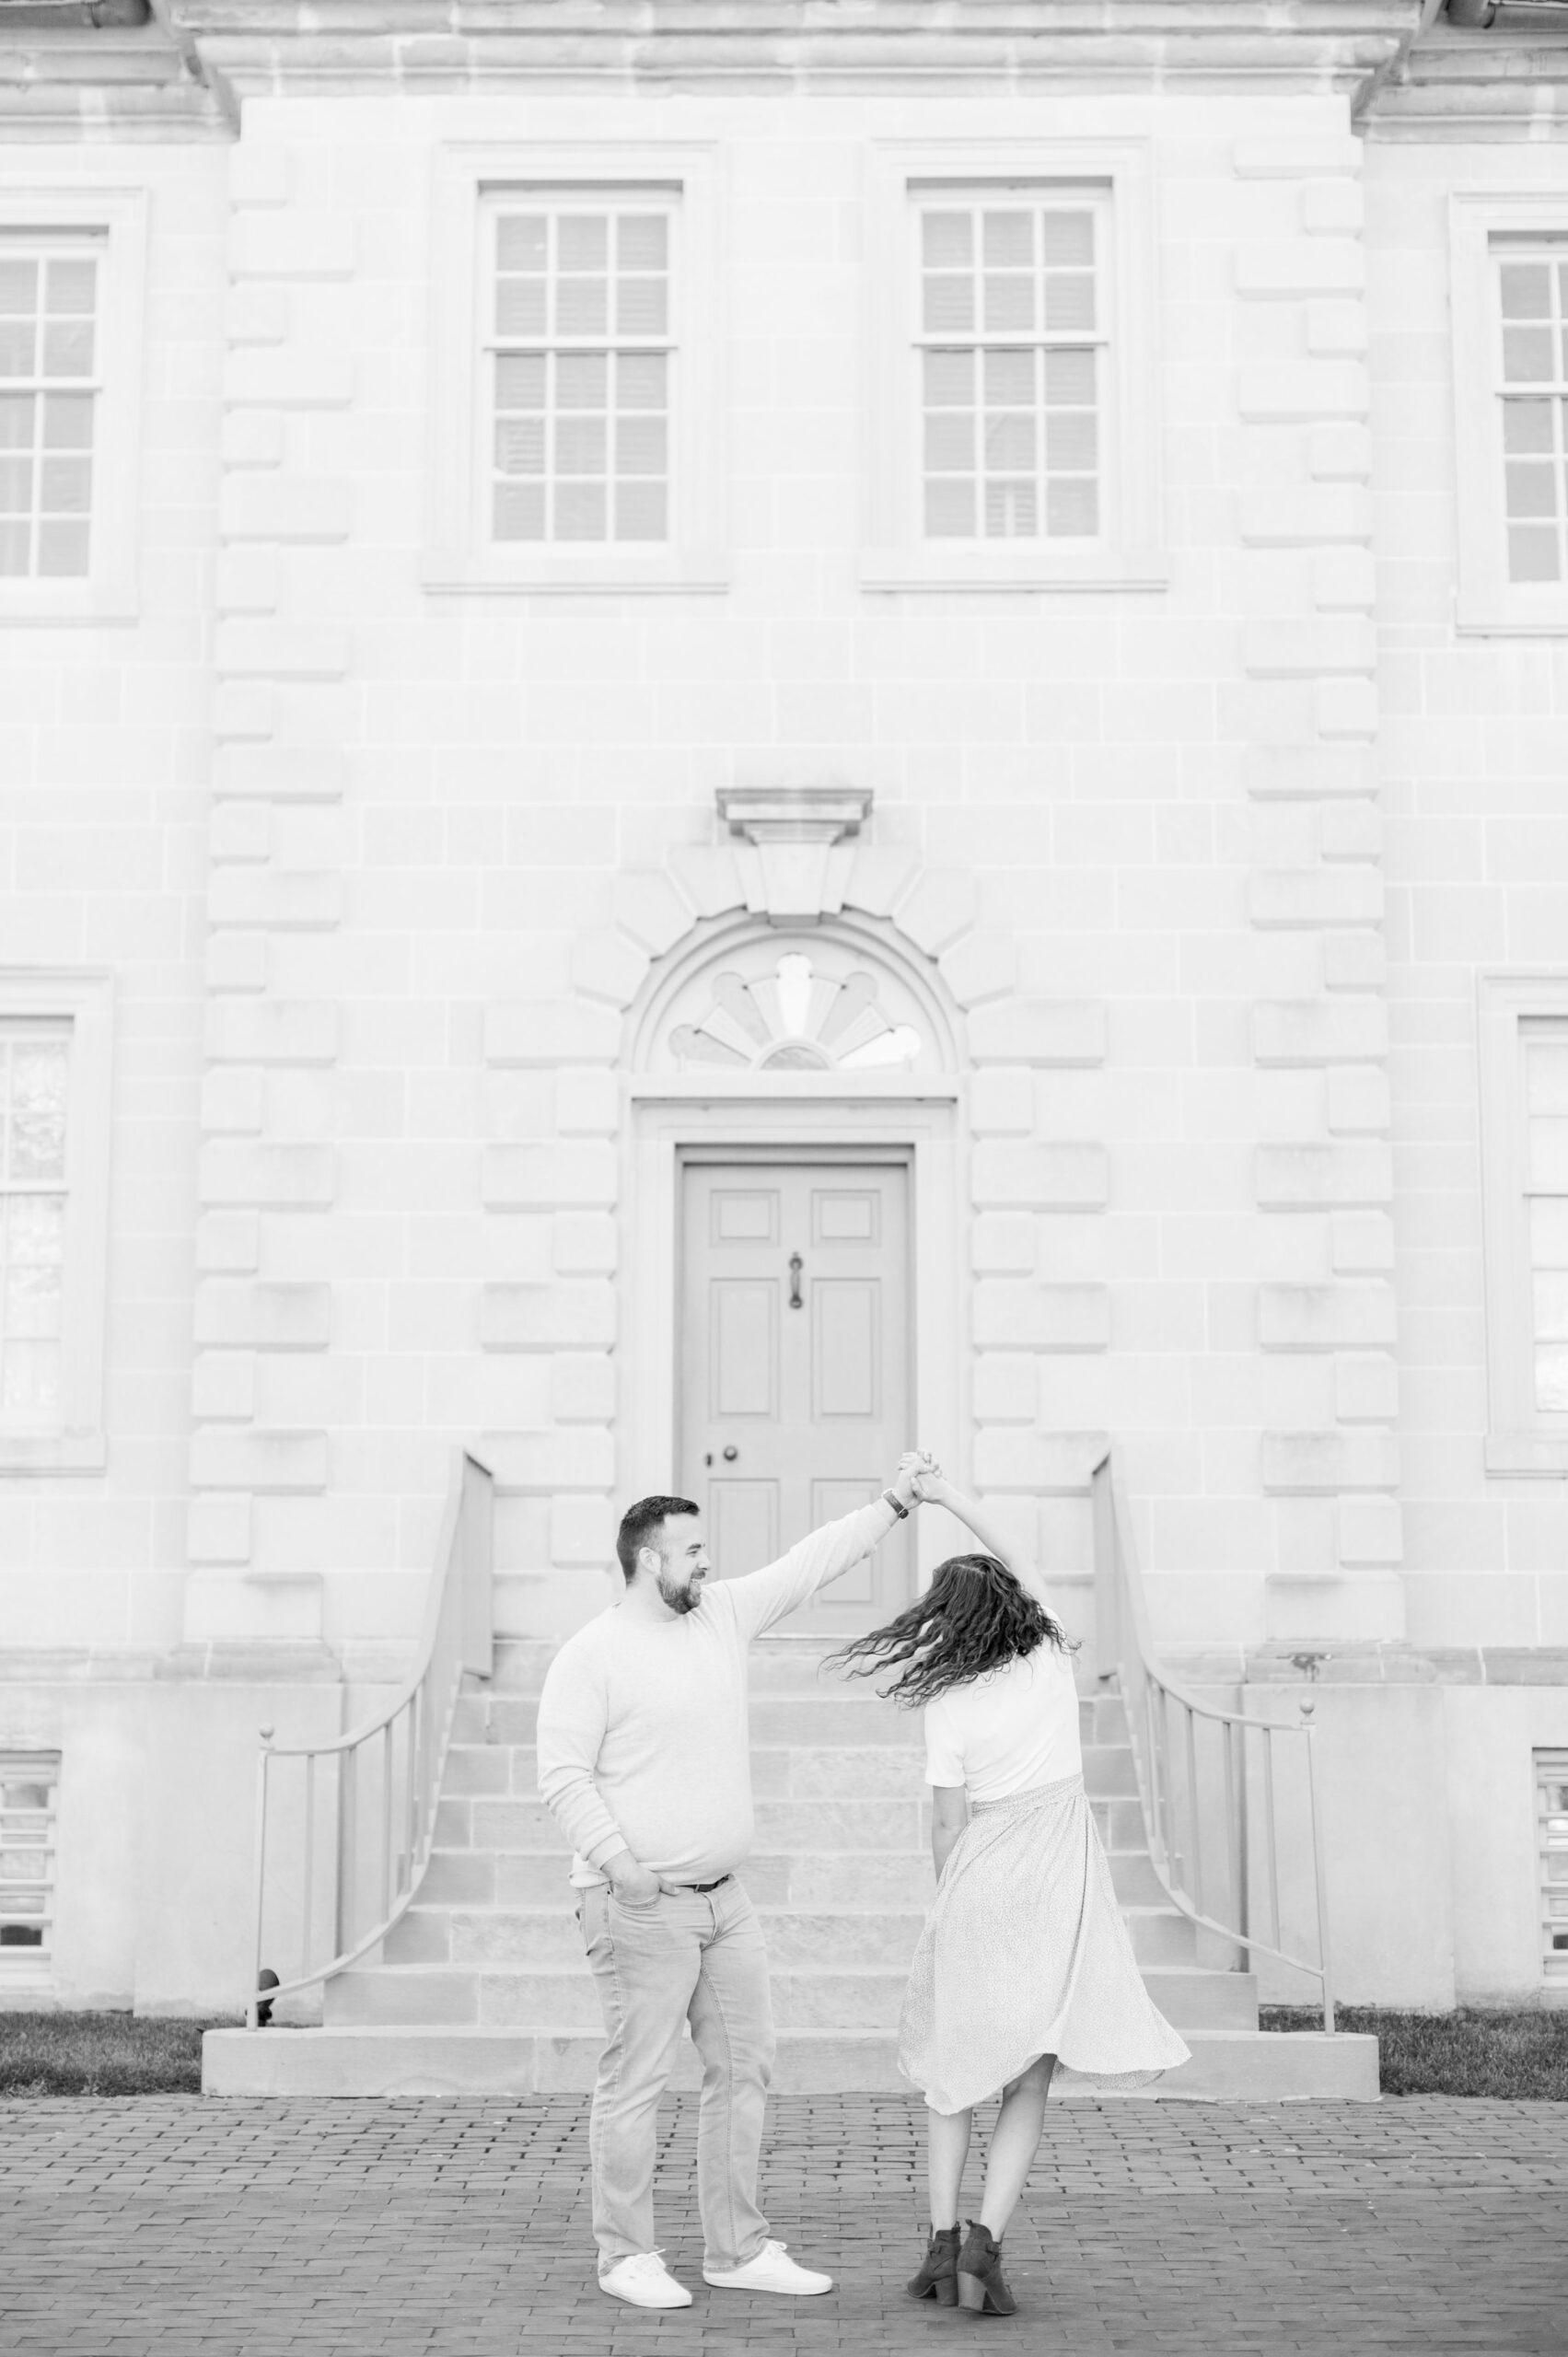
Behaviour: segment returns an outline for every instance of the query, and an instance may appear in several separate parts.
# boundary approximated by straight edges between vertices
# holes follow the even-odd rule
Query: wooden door
[[[715,1574],[734,1577],[769,1562],[814,1527],[873,1499],[888,1483],[901,1450],[913,1445],[907,1167],[801,1163],[688,1165],[684,1174],[680,1462],[685,1491],[703,1506]],[[784,1624],[791,1630],[846,1632],[868,1628],[900,1608],[914,1592],[909,1528],[901,1525],[878,1550]]]

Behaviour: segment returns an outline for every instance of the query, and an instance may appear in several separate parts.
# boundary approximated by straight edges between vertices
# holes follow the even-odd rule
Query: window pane
[[[16,524],[0,520],[0,577],[25,576],[30,570],[30,527],[25,523]]]
[[[1046,281],[1045,325],[1049,331],[1063,332],[1093,330],[1096,316],[1094,278],[1088,273],[1052,273]]]
[[[87,393],[51,392],[43,398],[43,445],[46,449],[84,451],[91,448],[94,396]]]
[[[1568,1345],[1553,1343],[1538,1346],[1535,1353],[1535,1387],[1537,1410],[1543,1413],[1568,1413]]]
[[[1048,351],[1045,354],[1045,399],[1052,406],[1093,407],[1096,398],[1096,359],[1093,351]]]
[[[87,377],[92,372],[94,343],[93,325],[90,320],[49,321],[44,331],[43,373],[50,377]]]
[[[29,316],[37,309],[39,290],[39,263],[31,258],[0,259],[0,317]]]
[[[618,280],[616,297],[616,326],[618,333],[638,336],[663,336],[668,329],[667,283],[661,278],[648,276]]]
[[[1568,1269],[1568,1197],[1536,1197],[1529,1202],[1530,1254],[1532,1265],[1538,1269]]]
[[[81,516],[87,513],[90,505],[90,463],[86,458],[46,459],[41,469],[41,508],[43,513],[57,516]]]
[[[972,406],[974,396],[974,354],[970,352],[928,351],[923,355],[923,381],[925,404],[929,408]]]
[[[1555,516],[1557,480],[1553,465],[1511,459],[1505,466],[1506,514],[1514,519],[1551,518]]]
[[[621,475],[663,475],[668,468],[667,428],[663,417],[640,415],[619,420],[616,432],[616,467]]]
[[[563,409],[605,409],[607,401],[608,359],[602,354],[561,354],[555,363],[555,389],[557,404]]]
[[[1032,414],[987,416],[984,439],[985,462],[988,470],[999,471],[1033,470],[1036,465],[1036,425]]]
[[[1043,257],[1047,269],[1092,267],[1094,261],[1094,216],[1088,212],[1047,212],[1041,216]]]
[[[496,400],[498,409],[505,411],[528,410],[542,411],[545,405],[547,363],[544,356],[521,356],[505,355],[496,360]]]
[[[555,439],[555,462],[558,472],[572,475],[604,473],[607,460],[607,427],[603,418],[573,418],[558,420]]]
[[[60,1348],[56,1340],[6,1340],[0,1349],[0,1409],[32,1414],[47,1414],[58,1409],[60,1397]]]
[[[95,307],[97,264],[92,259],[55,257],[49,261],[47,279],[47,309],[52,317],[90,317]]]
[[[1032,270],[1034,258],[1034,215],[1027,210],[1011,210],[1004,212],[987,212],[983,217],[983,258],[987,267]]]
[[[598,541],[607,538],[607,493],[603,483],[562,483],[557,490],[555,503],[555,527],[557,539],[575,541]]]
[[[493,497],[493,529],[495,540],[505,541],[541,541],[545,535],[545,493],[542,484],[538,486],[503,482],[495,485]]]
[[[1050,481],[1047,490],[1047,530],[1051,537],[1089,537],[1098,532],[1098,486],[1092,479],[1065,477]]]
[[[1036,365],[1034,351],[987,351],[983,356],[984,394],[987,406],[1032,406],[1035,398]],[[1047,368],[1055,355],[1047,355]]]
[[[1046,422],[1047,465],[1054,472],[1089,472],[1098,466],[1098,421],[1093,412],[1063,411],[1049,411]]]
[[[1499,272],[1501,309],[1504,319],[1512,320],[1550,319],[1551,315],[1551,267],[1545,262],[1503,262]]]
[[[1568,1039],[1561,1038],[1528,1040],[1526,1054],[1527,1103],[1531,1114],[1568,1114]]]
[[[975,422],[971,412],[947,412],[927,415],[924,422],[924,464],[929,471],[947,472],[972,470],[975,463]]]
[[[548,261],[548,221],[544,215],[502,215],[497,221],[497,267],[503,272],[544,273]]]
[[[1551,455],[1553,450],[1553,402],[1547,400],[1507,400],[1503,406],[1504,450],[1510,455]]]
[[[87,575],[89,566],[89,536],[87,523],[44,521],[39,523],[37,537],[39,575],[45,577],[78,577]]]
[[[1034,283],[1031,276],[1021,274],[988,274],[983,282],[984,324],[987,333],[1031,332],[1036,325]]]
[[[34,396],[30,393],[2,393],[0,397],[0,450],[31,450],[34,441]]]
[[[622,270],[663,272],[668,268],[668,220],[662,214],[621,215],[617,228],[618,266]]]
[[[607,268],[609,256],[609,221],[605,215],[563,215],[558,221],[558,261],[562,272],[602,272]]]
[[[985,485],[985,529],[987,538],[1033,538],[1039,534],[1038,490],[1032,480],[1006,482],[991,479]]]
[[[619,356],[617,369],[617,400],[621,410],[661,410],[667,405],[667,357],[662,354],[622,354]]]
[[[66,1051],[64,1041],[33,1042],[18,1039],[13,1043],[10,1062],[8,1177],[15,1181],[64,1180],[65,1172]]]
[[[1505,380],[1511,383],[1551,381],[1554,377],[1555,340],[1550,328],[1505,328],[1504,334],[1504,362]]]
[[[925,484],[925,530],[930,537],[973,538],[975,531],[975,504],[972,485],[962,481],[935,479]]]
[[[1507,531],[1510,581],[1524,584],[1554,582],[1560,578],[1560,559],[1556,529],[1532,526],[1513,526]]]
[[[663,482],[623,482],[618,487],[616,496],[616,539],[624,541],[662,541],[668,535],[667,492]]]
[[[967,212],[926,212],[923,217],[923,261],[927,269],[970,269],[972,260],[972,218]]]
[[[1534,1329],[1537,1339],[1543,1342],[1568,1342],[1568,1272],[1538,1272],[1533,1279]]]
[[[502,337],[539,337],[546,331],[546,282],[541,278],[502,277],[496,284],[495,331]]]
[[[970,277],[928,274],[924,282],[923,324],[926,331],[932,333],[950,333],[972,331],[974,323],[973,285]]]
[[[544,470],[545,422],[542,417],[502,416],[496,420],[494,440],[496,471],[507,475],[541,475]]]
[[[609,289],[607,282],[601,278],[563,277],[557,286],[556,326],[562,336],[603,336],[609,331]]]
[[[1568,1191],[1568,1119],[1535,1116],[1528,1122],[1530,1180],[1532,1187],[1550,1192]]]
[[[31,377],[35,372],[38,336],[33,320],[20,321],[0,318],[0,377]]]
[[[31,459],[0,459],[0,516],[28,516],[31,513],[34,473]]]

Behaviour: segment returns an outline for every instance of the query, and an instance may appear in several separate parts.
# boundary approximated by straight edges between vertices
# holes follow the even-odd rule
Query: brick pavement
[[[897,2296],[920,2248],[919,2115],[900,2097],[782,2098],[774,2107],[765,2187],[774,2230],[841,2279],[833,2295],[798,2304],[708,2293],[700,2283],[691,2098],[668,2106],[659,2197],[668,2257],[698,2294],[694,2308],[663,2318],[613,2306],[592,2287],[583,2107],[575,2096],[482,2102],[52,2101],[0,2106],[0,2351],[17,2357],[718,2357],[1018,2346],[1034,2357],[1144,2357],[1409,2351],[1559,2357],[1568,2349],[1568,2263],[1563,2231],[1568,2106],[1406,2099],[1375,2107],[1077,2104],[1053,2108],[1038,2170],[1007,2246],[1022,2312],[1015,2323],[967,2317]]]

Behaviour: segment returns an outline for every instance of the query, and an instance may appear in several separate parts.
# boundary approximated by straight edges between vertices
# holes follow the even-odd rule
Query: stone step
[[[900,1710],[870,1692],[830,1689],[818,1693],[780,1696],[763,1693],[752,1698],[749,1719],[752,1742],[756,1746],[889,1746],[919,1754],[923,1747],[920,1713]],[[455,1744],[533,1744],[537,1731],[537,1696],[475,1688],[459,1695],[451,1736]],[[1125,1715],[1119,1698],[1105,1697],[1079,1701],[1080,1739],[1084,1745],[1124,1743]]]
[[[341,2026],[317,2029],[208,2030],[203,2041],[203,2092],[215,2096],[474,2098],[592,2090],[603,2032],[560,2026],[551,2030]],[[1133,2096],[1099,2098],[1118,2101],[1195,2099],[1242,2104],[1308,2099],[1376,2101],[1378,2095],[1376,2040],[1365,2036],[1191,2030],[1191,2061]],[[893,2040],[876,2034],[786,2030],[780,2035],[773,2084],[779,2093],[897,2093],[916,2100],[897,2070]],[[700,2084],[700,2063],[691,2042],[682,2040],[671,2085],[689,2092]],[[1065,2087],[1052,2096],[1052,2102],[1080,2099]]]
[[[448,1908],[420,1904],[409,1909],[384,1943],[383,1962],[391,1968],[404,1965],[455,1965],[537,1970],[581,1966],[583,1950],[575,1913],[564,1909]],[[867,1968],[908,1970],[924,1919],[921,1911],[831,1910],[812,1912],[762,1907],[759,1912],[772,1969],[825,1970]]]
[[[1141,1964],[1140,1974],[1153,2001],[1167,2019],[1186,2035],[1192,2029],[1238,2028],[1255,2032],[1259,2026],[1257,1978],[1255,1974],[1203,1968]]]
[[[1179,1965],[1194,1968],[1200,1961],[1197,1941],[1197,1926],[1167,1903],[1162,1907],[1126,1906],[1122,1910],[1134,1955],[1141,1968],[1149,1965]]]
[[[497,2026],[593,2026],[601,2017],[592,1978],[579,1962],[575,1968],[527,1970],[496,1966],[476,1968],[435,1965],[351,1968],[328,1984],[323,2001],[329,2025],[366,2022]],[[781,2028],[877,2029],[891,2034],[896,2030],[908,1974],[902,1969],[835,1969],[831,1971],[772,1969],[770,1976],[773,2017]]]
[[[749,1685],[754,1699],[765,1696],[844,1700],[883,1711],[895,1710],[878,1696],[875,1683],[822,1667],[831,1649],[822,1639],[773,1635],[757,1640],[748,1653]],[[554,1641],[501,1639],[495,1643],[494,1673],[488,1684],[470,1678],[464,1681],[466,1693],[537,1698],[557,1646]],[[1109,1739],[1124,1739],[1126,1730],[1121,1697],[1099,1684],[1085,1654],[1074,1656],[1074,1673],[1081,1700],[1111,1714],[1099,1723]],[[899,1713],[918,1728],[919,1713]]]

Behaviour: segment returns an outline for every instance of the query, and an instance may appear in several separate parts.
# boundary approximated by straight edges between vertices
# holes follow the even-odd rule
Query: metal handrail
[[[1267,1955],[1318,1981],[1326,2032],[1335,2032],[1326,1881],[1311,1701],[1300,1701],[1301,1724],[1291,1724],[1216,1708],[1166,1674],[1155,1651],[1128,1503],[1109,1450],[1092,1469],[1098,1676],[1119,1679],[1154,1871],[1170,1902],[1187,1918],[1235,1945],[1245,1971],[1254,1952]],[[1284,1945],[1281,1914],[1279,1825],[1282,1798],[1276,1740],[1302,1745],[1306,1831],[1311,1857],[1316,1958]],[[1217,1790],[1204,1797],[1199,1766],[1199,1723],[1220,1729]],[[1260,1935],[1253,1893],[1259,1865],[1267,1893],[1267,1938]],[[1214,1848],[1225,1850],[1223,1890],[1216,1859]],[[1205,1830],[1224,1836],[1205,1850]]]
[[[492,1473],[469,1451],[455,1452],[419,1644],[409,1675],[392,1701],[348,1734],[308,1745],[276,1746],[272,1725],[261,1727],[256,1800],[251,1990],[247,2002],[246,2026],[259,2028],[259,2007],[321,1983],[350,1967],[386,1936],[410,1905],[428,1864],[446,1752],[464,1673],[488,1678],[493,1667]],[[271,1898],[278,1912],[298,1912],[299,1972],[261,1991]],[[285,1842],[285,1807],[301,1819],[290,1862],[269,1881],[269,1866]],[[305,1763],[290,1792],[280,1790],[282,1762]],[[326,1955],[313,1961],[319,1922],[330,1931]]]

